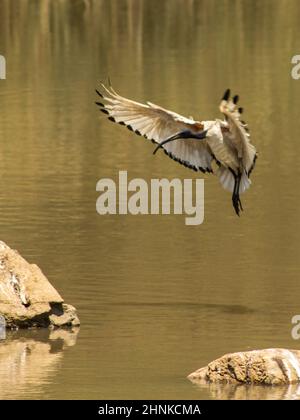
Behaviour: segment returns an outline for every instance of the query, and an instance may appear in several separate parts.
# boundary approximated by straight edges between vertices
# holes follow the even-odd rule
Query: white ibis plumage
[[[181,164],[196,171],[213,173],[212,162],[215,161],[218,167],[217,174],[223,187],[232,193],[232,203],[237,215],[243,210],[239,195],[249,188],[251,183],[249,176],[254,167],[257,155],[255,147],[250,143],[250,137],[247,124],[241,120],[242,108],[237,107],[238,95],[231,97],[229,88],[227,89],[221,101],[219,109],[224,116],[224,120],[218,119],[210,121],[196,121],[163,108],[150,102],[143,104],[125,98],[116,93],[112,86],[101,85],[102,91],[96,90],[97,94],[102,98],[101,102],[96,102],[102,112],[108,115],[108,119],[125,126],[132,131],[158,144],[154,154],[161,147],[169,157]]]

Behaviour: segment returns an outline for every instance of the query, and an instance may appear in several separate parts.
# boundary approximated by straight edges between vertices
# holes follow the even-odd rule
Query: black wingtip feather
[[[233,98],[233,103],[236,104],[237,104],[238,100],[239,100],[239,96],[237,95],[236,94]]]
[[[228,100],[230,96],[230,89],[228,88],[225,92],[222,99],[226,101],[228,101]]]
[[[102,99],[103,97],[102,93],[100,93],[96,88],[95,90],[96,92]]]
[[[241,106],[238,110],[241,115],[243,112],[243,108]]]

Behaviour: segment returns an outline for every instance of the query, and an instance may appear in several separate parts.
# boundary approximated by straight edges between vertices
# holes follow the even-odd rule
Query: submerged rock
[[[5,319],[7,328],[14,328],[19,327],[23,328],[38,327],[55,327],[78,326],[80,323],[74,307],[67,305],[59,294],[49,282],[37,265],[29,263],[14,250],[7,246],[4,242],[0,241],[0,313]]]
[[[300,381],[300,350],[274,349],[267,349],[233,353],[227,354],[213,361],[206,366],[190,374],[188,377],[192,382],[199,383],[214,383],[221,382],[241,384],[241,383],[250,384],[279,385],[296,383]]]

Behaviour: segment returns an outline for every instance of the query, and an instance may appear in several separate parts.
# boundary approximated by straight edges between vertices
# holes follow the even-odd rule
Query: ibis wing
[[[112,87],[107,87],[102,84],[102,92],[96,91],[102,98],[102,102],[96,102],[102,112],[106,114],[111,121],[124,125],[132,131],[158,144],[170,137],[183,131],[189,130],[193,133],[200,133],[203,129],[203,124],[163,108],[150,102],[143,104],[125,98],[116,93]],[[183,141],[179,139],[167,144],[163,146],[165,153],[174,160],[194,170],[211,171],[211,164],[212,156],[207,145],[205,140],[199,141],[191,139],[187,139]]]
[[[207,172],[212,172],[211,163],[213,159],[213,156],[210,149],[207,144],[207,140],[198,140],[187,139],[183,140],[176,140],[163,146],[165,153],[174,160],[187,167],[196,171]]]
[[[223,114],[227,123],[228,130],[223,130],[224,142],[232,146],[237,150],[238,156],[242,161],[243,166],[248,176],[254,167],[254,166],[257,155],[255,147],[250,143],[250,135],[248,131],[247,124],[241,121],[242,108],[237,108],[238,95],[230,99],[230,92],[228,89],[225,93],[220,105],[220,110]]]

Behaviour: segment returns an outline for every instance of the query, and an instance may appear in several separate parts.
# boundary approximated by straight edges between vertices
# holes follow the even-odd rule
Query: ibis
[[[131,131],[156,143],[154,154],[161,149],[173,160],[191,169],[205,173],[213,173],[212,163],[215,162],[217,168],[216,173],[224,189],[232,193],[232,205],[238,217],[243,209],[239,196],[251,186],[250,175],[254,167],[257,156],[256,148],[251,144],[248,126],[241,118],[243,109],[237,105],[239,99],[238,95],[232,96],[229,89],[226,90],[218,108],[223,115],[223,119],[219,119],[203,121],[196,121],[191,117],[187,118],[150,102],[143,104],[126,98],[119,95],[110,84],[107,86],[101,83],[101,90],[96,89],[96,93],[102,98],[96,102],[102,112],[106,114],[109,120],[125,126]]]

